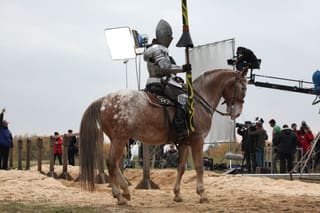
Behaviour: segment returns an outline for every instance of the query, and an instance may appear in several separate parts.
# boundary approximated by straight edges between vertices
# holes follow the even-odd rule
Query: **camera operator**
[[[249,68],[253,69],[255,68],[259,68],[260,66],[259,62],[253,51],[247,48],[243,47],[238,47],[236,53],[236,59],[234,62],[235,66],[236,64],[236,68],[238,71],[242,71],[245,68]]]
[[[256,148],[255,152],[256,158],[256,163],[257,167],[264,167],[264,154],[265,140],[269,139],[265,129],[263,128],[263,124],[264,120],[260,118],[260,119],[257,120],[255,125],[255,129],[249,132],[249,135],[253,137],[256,141]]]
[[[243,153],[244,157],[243,161],[247,162],[246,163],[246,168],[248,173],[254,173],[256,170],[256,157],[255,153],[256,147],[256,141],[254,137],[249,134],[250,131],[254,130],[255,127],[254,126],[253,127],[251,122],[246,121],[245,124],[236,124],[237,129],[237,133],[242,136],[241,146],[241,150]]]

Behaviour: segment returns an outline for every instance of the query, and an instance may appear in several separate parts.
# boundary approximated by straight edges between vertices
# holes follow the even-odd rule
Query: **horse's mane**
[[[230,78],[226,81],[222,81],[221,77],[224,76],[233,76],[237,78],[240,78],[240,82],[245,83],[246,85],[247,79],[243,77],[241,72],[234,71],[229,69],[215,69],[217,70],[212,70],[206,71],[204,72],[193,81],[193,87],[196,94],[200,94],[205,98],[209,97],[211,92],[212,92],[212,88],[216,88],[217,89],[222,86],[222,84],[229,82],[233,78]],[[212,82],[216,82],[213,85]],[[210,89],[208,87],[209,85]]]
[[[203,84],[205,80],[205,76],[210,72],[213,72],[213,70],[209,71],[206,71],[204,72],[196,78],[193,82],[193,87],[195,90],[199,90],[200,88]]]
[[[206,71],[204,72],[200,75],[193,81],[193,86],[195,90],[199,89],[204,85],[206,85],[207,80],[212,80],[208,78],[211,77],[209,78],[214,78],[221,72],[235,73],[237,72],[229,69],[214,69],[216,70],[212,70]],[[246,78],[243,78],[242,81],[247,81]]]
[[[205,85],[206,85],[206,81],[208,80],[208,76],[210,76],[210,78],[214,78],[219,72],[224,71],[226,70],[219,69],[217,70],[211,70],[203,72],[203,73],[196,78],[193,82],[193,88],[198,91],[198,90],[202,90],[202,86]]]

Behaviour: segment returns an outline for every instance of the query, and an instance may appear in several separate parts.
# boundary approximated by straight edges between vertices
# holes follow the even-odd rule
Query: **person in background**
[[[314,140],[314,136],[310,128],[305,121],[303,121],[301,122],[300,133],[302,137],[302,141],[300,143],[301,149],[302,147],[303,156],[309,154],[313,140]],[[308,171],[311,166],[312,161],[309,161],[306,167],[304,172],[308,172]]]
[[[275,142],[281,131],[281,130],[280,126],[276,125],[276,123],[275,119],[271,119],[269,122],[270,127],[272,127],[272,170],[271,172],[273,173],[277,173],[277,161],[279,158],[278,152],[278,148]]]
[[[312,80],[314,85],[314,89],[316,96],[312,104],[314,105],[320,102],[320,70],[316,70],[313,74],[312,76]]]
[[[69,129],[68,132],[69,141],[68,150],[68,159],[69,165],[70,165],[74,166],[75,164],[75,157],[78,153],[78,149],[77,140],[76,136],[73,134],[73,130]]]
[[[62,166],[62,146],[63,140],[61,136],[60,137],[58,132],[54,132],[54,144],[53,148],[54,158],[54,164],[57,157],[59,161],[60,166],[61,164]]]
[[[131,149],[134,144],[136,144],[136,141],[132,138],[131,137],[126,145],[127,153],[127,159],[130,160],[131,160],[132,154]]]
[[[302,121],[301,124],[300,131],[300,135],[301,133],[303,140],[302,138],[301,146],[303,150],[303,155],[307,153],[310,150],[311,146],[311,142],[313,141],[314,137],[314,136],[310,128],[305,121]]]
[[[255,136],[256,140],[256,148],[255,152],[256,158],[256,166],[261,168],[264,167],[264,152],[265,142],[268,138],[266,131],[263,127],[263,119],[260,118],[260,119],[256,121],[256,128],[252,131],[249,130],[249,135],[251,136]]]
[[[285,124],[279,135],[280,136],[276,139],[275,143],[278,147],[278,150],[280,162],[280,173],[284,173],[289,172],[293,169],[293,157],[297,147],[299,143],[297,138],[293,130],[287,127],[289,126]]]
[[[300,148],[297,154],[297,159],[295,160],[300,161],[303,155],[302,148],[302,144],[304,139],[302,135],[300,130],[297,129],[297,125],[296,123],[292,123],[291,126],[292,129],[296,136],[298,140],[298,144],[299,143],[297,148]]]
[[[163,166],[161,167],[164,168],[177,168],[179,162],[178,161],[179,155],[175,145],[174,144],[170,144],[169,149],[164,155],[163,157],[164,161],[165,161]]]
[[[2,109],[2,110],[0,114],[0,169],[7,170],[8,168],[9,149],[13,147],[13,145],[12,135],[8,127],[8,123],[5,119],[4,121],[4,115],[5,109]]]
[[[255,152],[256,148],[256,141],[254,136],[250,136],[249,133],[249,129],[252,128],[249,124],[247,124],[243,126],[239,126],[237,130],[237,133],[242,136],[241,146],[241,150],[243,153],[244,159],[242,159],[246,162],[245,166],[246,164],[247,173],[255,173],[256,171],[256,156]]]
[[[297,124],[296,123],[292,123],[291,126],[291,128],[300,142],[301,140],[302,142],[303,138],[301,134],[301,131],[297,129]]]

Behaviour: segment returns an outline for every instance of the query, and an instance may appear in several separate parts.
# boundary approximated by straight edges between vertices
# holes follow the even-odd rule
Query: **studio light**
[[[119,27],[117,28],[111,28],[105,29],[105,34],[112,60],[123,60],[136,58],[135,45],[134,38],[132,32],[129,27]]]

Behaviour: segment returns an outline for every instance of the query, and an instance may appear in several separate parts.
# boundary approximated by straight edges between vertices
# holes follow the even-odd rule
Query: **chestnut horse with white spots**
[[[170,131],[165,119],[164,112],[162,107],[151,102],[143,91],[129,90],[127,89],[112,93],[93,102],[86,110],[82,118],[80,129],[80,178],[82,187],[91,191],[94,190],[95,174],[96,163],[99,150],[98,145],[99,138],[103,131],[109,138],[111,144],[108,159],[108,169],[111,180],[112,193],[114,198],[117,198],[119,204],[127,204],[126,200],[130,200],[130,193],[128,188],[128,184],[119,167],[119,162],[126,144],[130,138],[138,140],[148,144],[155,145],[168,143]],[[227,106],[227,113],[233,120],[237,118],[242,111],[247,85],[246,75],[247,71],[240,72],[231,70],[220,69],[205,72],[196,79],[193,84],[195,94],[194,109],[194,122],[195,132],[185,138],[183,142],[179,144],[179,165],[177,169],[177,175],[174,187],[174,201],[181,202],[180,187],[181,179],[184,173],[188,150],[188,146],[191,146],[193,160],[197,177],[196,191],[200,196],[200,202],[208,202],[203,183],[203,160],[202,156],[204,139],[207,135],[211,126],[212,116],[222,96]],[[174,112],[174,107],[168,107],[169,114],[172,119]]]

